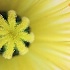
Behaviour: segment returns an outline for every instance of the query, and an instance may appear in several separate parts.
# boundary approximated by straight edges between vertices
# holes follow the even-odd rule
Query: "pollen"
[[[16,13],[14,10],[11,10],[6,13],[7,12],[1,12],[0,17],[0,52],[3,56],[4,58],[9,59],[10,59],[14,56],[20,54],[18,55],[23,55],[27,53],[28,51],[28,47],[34,40],[34,34],[31,32],[29,24],[30,24],[30,22],[28,18],[26,17],[22,17],[20,18]]]

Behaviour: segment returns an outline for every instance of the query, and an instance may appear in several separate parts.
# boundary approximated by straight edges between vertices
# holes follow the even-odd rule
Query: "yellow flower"
[[[1,26],[6,26],[3,28],[5,28],[4,32],[0,32],[1,35],[2,33],[2,36],[0,36],[1,39],[3,35],[8,32],[8,35],[6,35],[7,37],[3,40],[0,41],[0,45],[1,49],[3,47],[2,45],[7,42],[8,39],[10,41],[6,44],[8,51],[4,51],[3,56],[4,56],[3,58],[1,54],[0,57],[0,70],[70,70],[70,38],[70,8],[69,6],[70,0],[11,0],[13,1],[7,0],[0,0],[0,11],[4,12],[8,11],[8,21],[6,21],[4,19],[2,15],[0,15],[0,29],[4,30],[3,29]],[[13,49],[12,45],[14,45],[13,42],[13,41],[16,42],[17,46],[16,47],[20,49],[18,49],[20,54],[26,54],[21,56],[22,55],[16,56],[15,56],[11,59],[12,55],[13,51],[11,50]],[[32,42],[34,38],[35,35],[35,39],[34,42],[30,44],[29,48],[23,47],[22,49],[22,46],[21,41],[17,40],[19,39],[19,37],[23,38],[27,41]],[[15,16],[17,14],[22,17],[23,17],[22,24],[20,24],[15,27],[16,22],[12,21],[15,20]],[[26,28],[29,26],[29,22],[30,20],[30,24],[31,32],[35,33],[34,34],[34,36],[32,33],[28,34],[25,31],[22,35],[21,33],[23,33],[18,31]],[[8,22],[10,26],[8,28]],[[27,50],[29,50],[28,53],[25,52],[27,52]],[[7,59],[4,58],[9,58]],[[15,36],[16,34],[16,38]],[[11,46],[12,48],[10,48]],[[16,11],[16,14],[15,13]],[[24,47],[24,44],[23,45]]]

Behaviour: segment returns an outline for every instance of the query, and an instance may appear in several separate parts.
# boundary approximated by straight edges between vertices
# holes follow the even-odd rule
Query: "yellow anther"
[[[12,10],[8,12],[8,21],[10,25],[10,27],[14,27],[16,23],[16,19],[17,15],[16,17],[16,12]]]
[[[34,40],[34,34],[32,33],[29,34],[24,32],[21,32],[19,35],[19,37],[25,41],[32,43]]]
[[[8,58],[6,59],[11,59],[12,57],[12,55],[14,51],[14,47],[15,47],[14,43],[9,41],[6,46],[6,49],[4,50],[6,50],[3,55],[3,57]]]
[[[5,29],[9,28],[8,27],[8,25],[6,21],[3,17],[4,16],[0,15],[0,26],[1,26]]]
[[[22,21],[16,28],[18,31],[22,31],[26,29],[29,25],[30,22],[28,18],[24,17],[23,16]]]
[[[26,48],[24,43],[22,41],[18,40],[15,42],[18,50],[19,50],[19,54],[23,55],[28,52],[28,48]]]
[[[18,26],[16,20],[17,15],[16,17],[16,12],[12,10],[8,11],[8,19],[7,20],[9,21],[6,21],[1,15],[0,18],[0,26],[3,27],[0,31],[0,35],[4,35],[2,36],[4,37],[0,38],[0,47],[1,49],[3,45],[6,45],[5,49],[6,47],[4,54],[3,52],[3,57],[8,58],[6,59],[11,59],[13,54],[15,45],[16,45],[16,47],[19,52],[19,54],[23,55],[28,52],[28,48],[26,46],[25,48],[25,43],[23,43],[21,39],[23,39],[25,41],[32,43],[34,39],[34,37],[33,33],[27,34],[29,33],[25,32],[25,30],[28,26],[29,28],[29,23],[30,23],[29,19],[25,17],[22,17],[22,20]]]
[[[0,35],[6,35],[7,33],[8,32],[4,30],[0,30]]]
[[[0,38],[0,48],[2,48],[3,44],[4,46],[6,42],[7,43],[9,38],[6,36],[2,38]]]

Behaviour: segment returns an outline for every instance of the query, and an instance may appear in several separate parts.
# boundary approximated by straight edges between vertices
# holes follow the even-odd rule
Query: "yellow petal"
[[[36,39],[44,40],[49,41],[70,41],[70,33],[64,33],[64,31],[69,31],[70,29],[70,13],[66,13],[66,14],[61,15],[53,17],[54,18],[47,18],[47,17],[43,19],[41,20],[43,21],[40,20],[31,24],[32,31],[33,31],[36,37]]]
[[[32,46],[31,45],[30,52],[31,52],[31,54],[36,55],[36,58],[39,57],[39,60],[38,61],[41,59],[46,63],[49,65],[50,64],[50,67],[49,68],[50,68],[50,70],[54,70],[54,68],[52,68],[52,65],[55,65],[55,67],[60,69],[65,70],[67,69],[69,70],[70,69],[69,63],[70,64],[70,56],[69,55],[70,55],[70,51],[69,51],[70,47],[69,47],[70,44],[68,42],[46,42],[45,40],[43,43],[42,41],[37,41],[37,42],[35,42],[34,44],[32,44]],[[50,64],[50,62],[52,63]],[[37,43],[38,42],[38,44]],[[51,65],[51,64],[53,64]],[[66,48],[67,48],[67,49]],[[46,65],[47,66],[47,65]],[[47,68],[47,67],[46,67]],[[52,69],[51,68],[52,68]]]
[[[5,59],[1,57],[3,56],[0,56],[1,59],[0,62],[4,64],[0,64],[1,68],[4,70],[6,70],[6,68],[11,70],[14,69],[12,70],[16,70],[19,69],[20,70],[20,69],[23,70],[23,69],[28,70],[28,69],[33,70],[47,70],[45,69],[52,70],[61,70],[59,69],[66,70],[66,69],[69,70],[70,68],[69,64],[70,66],[70,55],[69,57],[70,54],[68,54],[68,52],[64,53],[66,51],[64,50],[68,50],[63,48],[68,47],[70,48],[68,45],[70,44],[66,42],[67,43],[64,42],[60,43],[62,42],[57,42],[55,45],[55,42],[48,42],[46,45],[46,42],[38,41],[34,43],[31,45],[31,46],[30,50],[27,54],[23,56],[13,57],[14,58],[10,60],[12,61],[8,60]],[[8,67],[8,66],[10,63],[11,65]],[[11,69],[9,68],[11,67]],[[57,49],[58,48],[60,49]],[[70,50],[69,52],[70,53]]]
[[[46,16],[49,17],[47,16],[51,16],[56,13],[62,10],[67,7],[70,1],[68,0],[57,0],[59,1],[53,0],[38,0],[38,2],[33,5],[28,9],[27,8],[27,12],[26,10],[23,15],[27,16],[31,19],[30,20],[34,21],[33,20],[39,19]],[[32,19],[32,17],[33,17],[33,18]]]

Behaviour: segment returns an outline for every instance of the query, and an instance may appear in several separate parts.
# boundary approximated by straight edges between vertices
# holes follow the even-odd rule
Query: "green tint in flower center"
[[[17,54],[23,55],[28,52],[28,48],[31,42],[32,43],[34,39],[34,36],[30,29],[29,24],[30,23],[28,18],[24,17],[20,18],[21,17],[17,16],[15,11],[11,10],[9,11],[7,12],[9,13],[5,12],[0,12],[1,16],[0,14],[0,37],[1,35],[0,40],[0,46],[1,50],[0,48],[0,54],[3,54],[3,58],[4,57],[8,59],[12,58],[12,56],[19,55]]]

